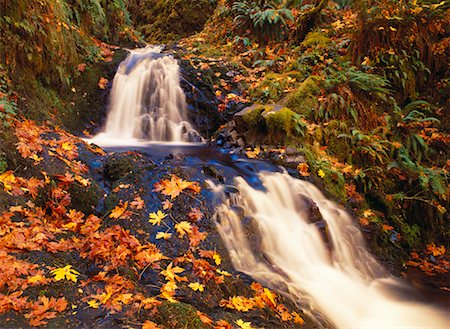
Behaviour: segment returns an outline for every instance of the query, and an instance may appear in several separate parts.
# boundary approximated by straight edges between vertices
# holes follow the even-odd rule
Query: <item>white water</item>
[[[129,56],[120,65],[114,79],[110,99],[110,109],[103,132],[96,136],[91,141],[103,146],[120,145],[135,145],[145,141],[188,142],[200,139],[199,134],[195,131],[187,120],[186,112],[187,107],[185,94],[180,86],[180,78],[178,62],[172,57],[160,54],[163,47],[149,46],[142,49],[131,50]]]
[[[399,280],[387,274],[380,264],[366,251],[362,236],[348,214],[332,202],[326,199],[318,189],[311,184],[280,173],[263,173],[259,175],[267,191],[254,190],[240,177],[236,179],[236,187],[241,191],[226,202],[219,205],[216,213],[218,230],[230,254],[236,269],[251,276],[256,280],[271,287],[283,290],[295,300],[305,302],[325,316],[338,328],[450,328],[449,316],[436,307],[409,300],[408,295],[411,291]],[[309,223],[302,196],[306,196],[315,202],[327,223],[332,246],[331,254],[319,231],[314,224]],[[253,250],[241,217],[235,210],[237,205],[246,215],[256,221],[261,238],[262,258]],[[225,200],[224,187],[215,187],[215,191],[221,199]],[[403,295],[398,292],[403,290]]]

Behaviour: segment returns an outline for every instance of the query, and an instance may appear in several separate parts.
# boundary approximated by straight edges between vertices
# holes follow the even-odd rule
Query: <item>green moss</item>
[[[304,115],[307,118],[311,118],[314,110],[318,108],[319,104],[316,96],[320,90],[320,83],[322,79],[320,76],[315,75],[311,75],[305,80],[302,83],[297,90],[288,95],[285,105],[297,113]]]
[[[103,190],[97,182],[91,180],[91,185],[88,187],[84,187],[73,184],[69,190],[71,197],[71,206],[75,209],[79,210],[86,214],[93,213],[99,202],[104,192]]]
[[[272,109],[266,109],[264,113],[265,120],[268,130],[270,134],[284,133],[290,136],[293,130],[295,121],[294,118],[295,112],[285,107],[276,111]]]
[[[107,178],[113,181],[119,180],[133,170],[133,166],[132,159],[125,157],[121,157],[117,158],[114,158],[108,161],[105,165],[104,172]]]
[[[263,121],[262,113],[266,110],[266,106],[259,106],[254,109],[244,114],[242,118],[243,118],[244,122],[251,127],[255,127],[262,123]]]
[[[285,90],[286,86],[287,76],[283,74],[273,73],[268,73],[264,78],[257,88],[251,90],[250,95],[253,99],[264,102],[271,101],[275,101],[279,99],[283,94],[284,89]]]
[[[330,44],[331,43],[331,39],[323,35],[322,33],[318,32],[311,32],[309,33],[308,33],[301,45],[306,48],[308,47],[315,46],[326,46]]]
[[[206,329],[210,327],[206,325],[200,320],[197,314],[197,310],[192,306],[188,304],[179,302],[177,303],[163,302],[158,308],[158,312],[156,316],[158,322],[163,323],[166,327],[171,328],[201,329]]]

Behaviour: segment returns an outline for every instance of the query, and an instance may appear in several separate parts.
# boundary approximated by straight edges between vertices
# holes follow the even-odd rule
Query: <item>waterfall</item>
[[[156,46],[149,46],[142,49],[131,50],[128,56],[120,65],[114,78],[110,99],[110,108],[103,132],[94,137],[93,141],[100,145],[116,144],[127,145],[132,145],[138,142],[153,141],[176,142],[190,142],[202,140],[200,135],[195,131],[187,120],[187,106],[185,94],[180,86],[180,75],[177,60],[171,56],[161,54],[162,47]]]
[[[399,280],[389,275],[377,261],[366,250],[362,235],[348,214],[331,201],[327,200],[317,188],[308,182],[295,179],[284,173],[260,173],[259,177],[263,184],[265,190],[254,189],[243,179],[239,177],[234,181],[239,192],[227,198],[224,187],[216,186],[214,190],[220,201],[216,209],[217,228],[228,250],[234,266],[238,270],[251,276],[259,282],[288,294],[295,301],[308,303],[311,308],[324,315],[338,328],[448,328],[450,324],[448,315],[435,306],[424,304],[412,298],[412,290]],[[320,223],[311,223],[309,210],[312,202],[316,204],[323,219]],[[255,238],[255,233],[249,232],[249,220],[253,228],[257,227],[259,238]]]

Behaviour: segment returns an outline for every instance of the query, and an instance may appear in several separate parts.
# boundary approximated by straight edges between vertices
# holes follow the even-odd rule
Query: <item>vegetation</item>
[[[202,183],[191,178],[188,170],[146,163],[141,153],[109,155],[68,132],[90,136],[102,119],[113,74],[129,48],[149,42],[165,42],[189,69],[206,92],[186,81],[190,93],[205,98],[217,126],[239,141],[233,151],[252,158],[267,158],[289,166],[290,174],[312,181],[353,214],[378,257],[398,267],[415,267],[434,280],[449,272],[450,136],[450,2],[434,0],[401,1],[389,0],[205,0],[197,1],[135,0],[0,0],[0,200],[0,327],[85,325],[76,312],[112,327],[120,320],[124,326],[143,328],[253,328],[241,315],[281,328],[296,328],[309,319],[285,298],[233,271],[225,251],[216,249],[218,239],[206,218],[210,215]],[[243,117],[245,132],[227,122],[240,110],[254,104]]]
[[[365,203],[378,215],[363,223],[369,226],[382,222],[400,235],[394,240],[388,238],[386,247],[412,249],[431,242],[448,244],[450,229],[447,219],[449,194],[448,131],[449,112],[448,65],[449,57],[448,38],[450,31],[445,21],[450,13],[448,3],[435,1],[400,2],[387,0],[370,1],[226,1],[219,5],[215,15],[200,35],[206,42],[205,47],[219,49],[240,67],[243,75],[239,80],[244,84],[242,96],[255,103],[282,104],[302,116],[296,121],[298,129],[306,134],[292,135],[285,143],[312,155],[307,157],[311,173],[320,169],[326,173],[325,187],[331,191],[336,184],[356,187],[346,196],[346,200],[353,200],[355,195],[361,195]],[[273,135],[290,129],[288,124],[282,127],[275,125],[266,134]],[[200,44],[193,52],[200,56],[203,48]],[[252,121],[262,117],[253,112]],[[275,35],[267,32],[276,25]],[[386,232],[386,237],[393,236],[390,232]]]

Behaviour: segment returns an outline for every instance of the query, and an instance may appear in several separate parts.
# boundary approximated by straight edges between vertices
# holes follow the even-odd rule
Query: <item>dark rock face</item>
[[[223,95],[232,94],[240,95],[243,88],[240,84],[233,81],[235,73],[227,62],[213,59],[183,57],[183,50],[176,45],[172,45],[166,50],[179,60],[181,79],[180,84],[186,95],[188,106],[188,116],[189,120],[194,126],[205,138],[209,138],[216,132],[219,127],[232,119],[235,114],[244,108],[247,105],[233,100],[225,102],[216,95],[216,91],[220,91]]]
[[[132,160],[127,157],[119,156],[120,157],[113,158],[107,161],[104,167],[104,172],[106,177],[112,181],[118,180],[124,177],[128,173],[132,172],[133,168]]]
[[[206,22],[213,13],[217,1],[202,0],[192,1],[174,0],[170,1],[154,0],[148,0],[144,1],[138,0],[133,0],[128,2],[128,9],[135,24],[139,32],[143,34],[146,39],[150,41],[166,42],[189,36],[202,30]]]
[[[332,251],[332,242],[331,237],[329,233],[328,225],[326,221],[323,217],[317,205],[313,200],[308,197],[304,195],[298,195],[297,211],[305,216],[310,224],[316,226],[321,235],[322,239],[328,248],[331,255]]]

